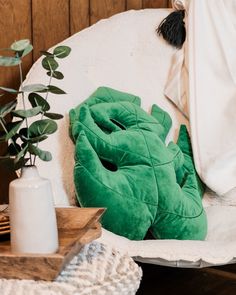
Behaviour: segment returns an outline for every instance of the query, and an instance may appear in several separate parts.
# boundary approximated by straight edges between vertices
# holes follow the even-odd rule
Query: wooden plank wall
[[[71,35],[95,23],[101,19],[109,17],[117,13],[132,9],[159,8],[170,7],[171,0],[48,0],[0,0],[0,48],[6,48],[15,40],[26,38],[30,39],[33,43],[34,49],[33,53],[24,60],[24,73],[25,75],[33,63],[40,55],[40,50],[48,49],[50,47],[65,39]],[[0,86],[16,88],[19,86],[19,77],[17,68],[0,68]],[[8,174],[0,164],[0,203],[6,202],[8,193],[8,182],[15,177],[14,174]],[[12,99],[12,95],[1,98],[0,104],[4,102]],[[6,145],[0,146],[0,156],[5,152]]]
[[[171,0],[49,0],[0,0],[0,47],[5,47],[15,39],[24,38],[29,38],[33,42],[34,48],[34,53],[32,57],[31,63],[39,57],[39,51],[52,46],[73,34],[95,23],[101,19],[106,18],[118,13],[131,9],[158,8],[170,7]],[[9,75],[4,74],[9,82]],[[3,82],[2,72],[0,82]],[[30,58],[27,65],[30,66]]]

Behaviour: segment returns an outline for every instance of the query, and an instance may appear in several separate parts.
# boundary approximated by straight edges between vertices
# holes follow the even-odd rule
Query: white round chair
[[[52,112],[64,113],[64,118],[59,121],[59,130],[46,141],[40,144],[42,149],[51,151],[54,159],[50,162],[37,161],[37,165],[41,176],[51,179],[54,194],[55,204],[61,206],[75,205],[75,197],[73,180],[74,154],[74,146],[68,134],[69,124],[68,111],[78,105],[100,86],[108,86],[118,90],[135,94],[142,98],[142,107],[148,111],[152,104],[156,103],[170,113],[173,120],[173,126],[168,139],[176,137],[180,123],[188,124],[187,120],[182,115],[164,96],[163,91],[168,76],[172,58],[175,50],[158,37],[155,31],[162,19],[169,13],[169,9],[149,9],[145,10],[125,12],[101,21],[60,43],[71,47],[72,51],[69,57],[61,62],[60,68],[66,77],[61,81],[55,80],[54,84],[68,93],[60,96],[53,95],[49,96]],[[104,229],[99,242],[113,246],[121,252],[127,253],[138,261],[162,265],[195,268],[232,263],[236,262],[236,208],[231,206],[223,206],[214,201],[213,206],[210,197],[206,195],[203,200],[208,219],[208,234],[205,241],[173,240],[154,240],[132,241],[114,234]],[[48,78],[41,66],[41,58],[33,66],[26,78],[25,84],[48,83]],[[217,197],[212,196],[216,201]]]

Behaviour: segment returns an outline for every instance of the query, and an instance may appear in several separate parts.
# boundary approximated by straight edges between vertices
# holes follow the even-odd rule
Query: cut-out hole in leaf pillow
[[[75,152],[75,162],[74,177],[77,196],[81,205],[85,207],[106,207],[107,210],[101,222],[105,228],[119,235],[135,240],[142,240],[149,230],[155,238],[164,239],[177,239],[202,240],[206,237],[207,227],[206,215],[202,205],[203,186],[195,171],[189,137],[185,126],[181,127],[177,144],[170,142],[166,147],[165,140],[171,126],[171,119],[169,115],[157,106],[153,105],[151,115],[140,109],[140,99],[136,96],[105,87],[101,87],[81,105],[70,111],[71,135],[76,145]]]

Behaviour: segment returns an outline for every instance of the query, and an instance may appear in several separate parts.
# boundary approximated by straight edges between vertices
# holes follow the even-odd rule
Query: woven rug
[[[26,280],[13,280],[0,279],[0,294],[3,295],[74,295],[122,295],[134,295],[139,287],[142,274],[141,268],[127,255],[122,254],[110,247],[102,244],[95,241],[92,243],[85,246],[78,255],[76,255],[53,282]]]

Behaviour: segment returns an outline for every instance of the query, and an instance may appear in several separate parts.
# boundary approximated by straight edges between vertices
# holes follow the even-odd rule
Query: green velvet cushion
[[[140,108],[140,99],[133,95],[121,92],[105,87],[101,87],[94,93],[81,105],[70,111],[71,135],[75,143],[75,159],[74,178],[77,196],[81,205],[85,207],[106,207],[107,210],[102,220],[102,224],[106,229],[130,239],[139,240],[144,238],[149,229],[155,238],[166,239],[196,239],[201,240],[205,238],[207,229],[206,217],[201,200],[204,189],[195,171],[189,137],[185,126],[181,126],[178,144],[170,143],[166,147],[165,140],[171,126],[171,118],[167,113],[154,104],[150,115]]]

